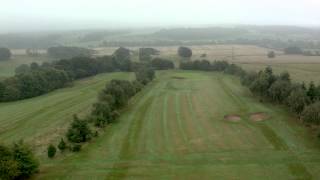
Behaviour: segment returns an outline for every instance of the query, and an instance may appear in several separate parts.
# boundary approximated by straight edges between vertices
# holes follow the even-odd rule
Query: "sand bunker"
[[[238,115],[225,115],[224,118],[225,120],[233,122],[237,122],[241,120],[241,117]]]
[[[250,120],[260,122],[258,121],[262,121],[265,120],[269,118],[268,114],[263,112],[256,112],[258,113],[254,113],[250,114]]]

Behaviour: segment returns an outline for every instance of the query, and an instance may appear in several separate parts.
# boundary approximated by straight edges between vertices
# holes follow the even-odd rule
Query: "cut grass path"
[[[65,157],[59,156],[56,159],[44,162],[40,172],[34,179],[173,179],[313,179],[320,179],[320,161],[319,140],[311,134],[292,117],[280,107],[268,104],[261,104],[252,97],[246,88],[240,85],[239,80],[235,77],[218,73],[193,72],[189,71],[163,71],[157,73],[157,78],[141,92],[132,99],[117,123],[108,126],[103,134],[84,147],[82,151]],[[249,119],[250,113],[264,112],[269,115],[270,119],[260,122],[254,122]],[[228,122],[223,119],[224,115],[237,114],[242,118],[239,122]]]

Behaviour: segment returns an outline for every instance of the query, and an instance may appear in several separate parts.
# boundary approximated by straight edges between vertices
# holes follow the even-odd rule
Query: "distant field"
[[[31,57],[24,55],[13,55],[10,60],[4,61],[0,61],[0,78],[12,76],[15,74],[15,68],[22,64],[31,64],[32,62],[36,62],[41,64],[44,62],[55,60],[44,55],[37,57]]]
[[[320,56],[313,56],[291,55],[285,55],[280,51],[275,51],[277,55],[275,58],[271,59],[267,57],[267,53],[272,50],[260,47],[247,45],[201,45],[196,46],[189,46],[193,51],[192,60],[204,59],[200,57],[203,53],[207,55],[205,59],[212,61],[217,60],[225,60],[239,64],[244,68],[248,70],[258,71],[265,68],[266,66],[271,65],[274,69],[277,74],[283,71],[287,71],[291,73],[293,80],[301,82],[303,81],[307,82],[314,81],[320,83]],[[177,52],[178,46],[169,46],[167,47],[153,47],[160,50],[160,56],[173,60],[178,66],[179,57],[177,57]],[[112,47],[108,48],[100,48],[96,49],[99,55],[109,55],[113,53],[116,49],[116,47]],[[128,48],[134,51],[138,51],[139,47]],[[138,57],[133,58],[138,60]]]
[[[273,68],[274,72],[279,74],[280,73],[284,71],[286,71],[290,73],[292,79],[297,82],[303,82],[309,83],[310,81],[314,81],[315,83],[320,84],[320,63],[305,63],[297,64],[293,63],[283,64],[272,63],[268,64],[258,63],[246,63],[244,64],[239,64],[245,69],[251,71],[256,71],[261,70],[268,66],[270,66]]]
[[[273,105],[259,103],[252,97],[246,88],[240,85],[239,80],[235,77],[217,73],[212,73],[181,71],[164,71],[157,74],[157,79],[132,99],[128,107],[117,123],[106,128],[105,133],[100,136],[87,146],[79,153],[45,162],[40,172],[34,179],[175,179],[320,179],[320,144],[318,138],[314,136],[293,117],[280,108]],[[261,121],[255,121],[250,114],[264,112],[266,120]],[[58,107],[69,107],[68,103],[59,103]],[[223,119],[227,115],[236,116],[236,119]],[[7,134],[7,138],[16,133]],[[36,128],[41,128],[35,124]]]
[[[72,118],[73,114],[78,113],[84,114],[88,112],[95,101],[98,93],[106,84],[110,79],[131,79],[133,76],[129,73],[105,73],[89,78],[77,81],[75,81],[74,86],[60,89],[48,94],[34,98],[10,103],[0,103],[0,142],[8,143],[22,139],[32,144],[37,151],[37,154],[42,154],[42,152],[50,142],[56,142],[61,137],[62,137]]]

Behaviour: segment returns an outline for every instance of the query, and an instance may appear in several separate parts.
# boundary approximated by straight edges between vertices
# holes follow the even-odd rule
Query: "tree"
[[[275,58],[276,55],[274,51],[269,51],[267,56],[269,57],[267,58]]]
[[[114,61],[117,67],[118,68],[123,71],[129,71],[131,66],[130,55],[130,50],[122,47],[119,48],[114,52],[112,56],[113,56]]]
[[[38,172],[39,164],[39,162],[35,159],[34,155],[29,147],[30,146],[25,145],[22,141],[19,142],[14,144],[12,150],[13,154],[13,158],[18,164],[19,176],[15,178],[17,178],[24,179],[29,177],[33,174],[37,172]]]
[[[159,53],[159,51],[153,48],[140,48],[139,51],[139,59],[140,61],[144,61],[146,62],[151,61],[152,55],[158,55]]]
[[[306,106],[309,104],[310,100],[306,93],[307,92],[300,87],[296,88],[294,88],[291,92],[287,99],[288,106],[290,107],[291,111],[292,111],[300,115]]]
[[[314,102],[316,100],[317,96],[317,92],[316,87],[313,81],[311,81],[309,85],[309,87],[307,91],[307,94],[312,102]]]
[[[95,126],[99,127],[103,127],[107,124],[105,123],[109,123],[113,121],[111,114],[112,114],[112,111],[108,102],[98,102],[93,105],[92,115],[95,117],[94,120]]]
[[[72,123],[68,130],[66,135],[68,139],[70,142],[79,143],[88,141],[91,137],[92,133],[88,125],[88,123],[86,120],[82,120],[77,117],[77,115],[74,115],[74,118]]]
[[[50,144],[47,149],[47,154],[49,158],[53,158],[55,156],[56,152],[56,147],[54,145]]]
[[[283,72],[280,74],[280,78],[279,76],[280,80],[291,82],[289,81],[291,81],[290,74],[287,72]]]
[[[65,142],[63,138],[62,137],[58,145],[58,149],[61,151],[64,151],[67,147]]]
[[[190,48],[186,47],[179,47],[178,51],[178,55],[185,58],[190,58],[192,55],[192,50]]]
[[[315,102],[317,103],[314,103],[306,107],[305,108],[303,112],[302,113],[302,117],[303,121],[310,124],[314,124],[319,125],[320,123],[320,102]]]
[[[278,103],[283,103],[290,94],[291,92],[292,87],[290,82],[282,80],[277,80],[271,85],[268,91],[268,93],[272,100]]]
[[[16,178],[14,177],[18,177],[20,173],[19,169],[18,162],[14,160],[12,151],[10,148],[3,145],[0,145],[0,179],[6,180],[10,180]]]
[[[0,48],[0,61],[6,60],[10,59],[12,54],[11,53],[10,49],[6,48]]]
[[[152,68],[148,67],[142,67],[137,71],[135,72],[136,80],[145,85],[149,83],[151,81],[152,81],[155,76],[155,72]]]

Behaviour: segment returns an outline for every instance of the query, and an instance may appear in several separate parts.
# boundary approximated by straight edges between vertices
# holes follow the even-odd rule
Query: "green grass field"
[[[90,110],[91,106],[96,100],[98,92],[103,89],[107,82],[112,79],[132,79],[134,74],[124,73],[107,73],[103,74],[81,80],[75,82],[73,86],[57,90],[42,96],[15,102],[5,103],[0,103],[0,142],[8,143],[22,139],[28,143],[34,145],[34,148],[38,155],[45,154],[45,149],[49,143],[57,143],[64,134],[69,125],[74,113],[86,114]]]
[[[54,160],[47,160],[43,162],[41,170],[35,179],[178,179],[311,179],[320,179],[320,144],[318,139],[281,107],[257,102],[250,94],[248,90],[240,85],[239,80],[235,77],[217,73],[213,73],[181,71],[164,71],[157,74],[157,79],[149,85],[132,99],[117,123],[107,127],[104,133],[83,148],[80,153],[63,155],[59,154]],[[12,131],[6,133],[2,132],[0,138],[9,140],[13,136],[33,136],[39,132],[46,132],[53,133],[48,126],[59,127],[66,122],[62,118],[68,118],[76,111],[80,111],[87,108],[94,98],[82,97],[78,96],[86,96],[89,86],[81,85],[85,90],[61,90],[66,92],[61,100],[52,104],[45,109],[58,109],[38,117],[38,123],[25,124],[23,120],[18,124],[24,124],[24,128],[15,127],[17,117],[10,120],[1,116],[0,125],[12,123]],[[250,113],[263,112],[267,114],[269,118],[259,122],[249,119]],[[15,108],[8,112],[9,105],[2,105],[1,110],[8,113],[7,117],[19,115],[20,111]],[[224,120],[224,115],[239,115],[242,119],[236,122]],[[72,97],[83,98],[82,104],[67,98]],[[31,105],[26,104],[20,108],[25,108],[25,113],[34,110],[27,110],[27,108],[33,109]],[[65,114],[56,114],[63,110],[72,111]],[[34,122],[33,115],[29,115],[31,120],[25,122]],[[54,92],[51,101],[55,100],[54,95],[60,92]],[[124,74],[116,74],[120,77],[124,78]],[[74,110],[67,108],[75,105]],[[34,104],[43,106],[40,102]],[[118,76],[112,75],[112,79]],[[19,107],[15,105],[11,107]]]

